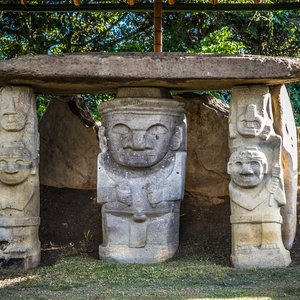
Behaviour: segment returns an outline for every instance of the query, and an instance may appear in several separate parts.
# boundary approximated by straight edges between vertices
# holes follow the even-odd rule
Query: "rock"
[[[226,253],[230,247],[230,212],[228,187],[230,179],[227,173],[227,161],[229,157],[228,138],[228,122],[229,106],[210,96],[199,95],[191,93],[183,93],[180,97],[185,104],[187,123],[187,161],[185,194],[181,209],[180,232],[180,238],[181,242],[191,244],[203,244],[211,243],[216,247],[222,244],[223,249]]]
[[[297,222],[297,199],[298,177],[298,172],[297,133],[293,112],[289,97],[285,86],[281,85],[274,88],[271,95],[272,97],[274,124],[274,131],[282,137],[282,160],[284,176],[284,184],[287,204],[282,207],[283,224],[282,229],[283,239],[286,249],[291,249],[295,238]]]
[[[187,143],[188,147],[185,191],[194,198],[202,198],[200,206],[210,206],[217,202],[221,203],[224,202],[224,197],[228,196],[228,191],[229,177],[227,173],[227,161],[229,156],[228,141],[228,122],[229,106],[212,97],[206,96],[200,96],[196,94],[186,93],[181,95],[185,104],[187,123]]]
[[[245,55],[236,56],[230,55],[222,55],[175,53],[78,53],[71,54],[24,56],[0,62],[0,85],[28,85],[34,88],[35,92],[55,94],[73,94],[116,91],[120,87],[152,87],[167,88],[171,90],[222,90],[229,89],[233,86],[252,84],[265,84],[272,85],[300,80],[300,61],[292,58],[285,58]]]
[[[96,189],[97,183],[97,168],[96,164],[99,148],[96,134],[92,127],[95,121],[85,119],[86,126],[80,119],[80,115],[79,110],[74,101],[71,101],[67,103],[56,100],[52,100],[49,104],[45,113],[39,123],[39,129],[41,138],[40,163],[40,178],[41,184],[60,188],[83,189]],[[71,112],[71,108],[75,113],[77,110],[77,115]]]

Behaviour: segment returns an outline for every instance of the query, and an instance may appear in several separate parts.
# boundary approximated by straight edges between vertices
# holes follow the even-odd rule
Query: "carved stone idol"
[[[99,248],[99,256],[104,259],[133,263],[153,263],[163,261],[173,256],[178,246],[180,200],[183,198],[184,188],[186,156],[186,130],[183,104],[172,99],[168,91],[152,88],[125,88],[119,90],[117,98],[113,101],[102,104],[99,110],[103,117],[104,129],[99,130],[100,145],[102,151],[98,158],[98,202],[102,204],[102,213],[103,243]]]
[[[286,201],[280,167],[274,167],[271,175],[268,171],[269,167],[265,154],[255,146],[243,146],[231,154],[228,166],[228,172],[231,176],[231,181],[229,188],[231,203],[232,242],[233,246],[232,253],[232,260],[234,265],[238,267],[251,267],[284,266],[290,264],[290,257],[289,253],[284,247],[281,235],[281,230],[282,218],[280,214],[280,207],[286,204]]]
[[[229,190],[231,201],[232,247],[232,264],[238,268],[252,268],[281,267],[289,265],[291,261],[289,252],[285,249],[282,238],[282,226],[283,220],[279,209],[287,203],[284,185],[282,162],[282,138],[273,131],[273,116],[270,95],[266,86],[252,86],[250,87],[236,87],[232,89],[232,98],[230,122],[230,138],[229,143],[231,154],[228,165],[228,172],[231,176]]]
[[[1,117],[0,144],[0,267],[7,267],[27,269],[37,266],[40,261],[40,244],[38,236],[38,227],[40,222],[39,215],[39,191],[38,168],[38,143],[37,120],[35,114],[35,107],[34,94],[29,88],[17,87],[7,87],[0,90],[0,113]]]

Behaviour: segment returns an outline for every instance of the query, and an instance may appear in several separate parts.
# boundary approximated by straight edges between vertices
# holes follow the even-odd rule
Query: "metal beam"
[[[39,5],[29,4],[25,6],[21,5],[0,4],[0,11],[13,12],[92,12],[109,11],[114,12],[118,11],[139,12],[153,12],[154,8],[154,4],[147,4],[137,3],[132,6],[124,3],[114,4],[103,3],[101,4],[83,4],[79,6],[65,4],[55,5],[47,4]],[[219,4],[215,5],[202,3],[176,3],[173,5],[163,4],[163,12],[175,12],[220,11],[267,11],[290,10],[300,10],[300,2],[290,2],[288,3],[260,4]]]

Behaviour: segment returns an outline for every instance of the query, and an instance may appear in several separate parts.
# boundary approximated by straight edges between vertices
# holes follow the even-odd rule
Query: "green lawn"
[[[208,257],[204,258],[187,252],[178,254],[174,259],[164,263],[155,265],[138,265],[120,264],[101,261],[97,259],[85,256],[62,256],[51,266],[44,266],[25,272],[19,272],[8,270],[0,270],[0,299],[142,299],[255,299],[259,300],[274,299],[300,299],[300,267],[291,267],[283,269],[255,270],[240,271],[229,267],[227,259],[221,260]]]

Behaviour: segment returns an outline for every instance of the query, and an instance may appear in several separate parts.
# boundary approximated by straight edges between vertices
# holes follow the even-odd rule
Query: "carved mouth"
[[[240,174],[241,178],[244,180],[248,180],[253,178],[254,176],[254,174]]]

